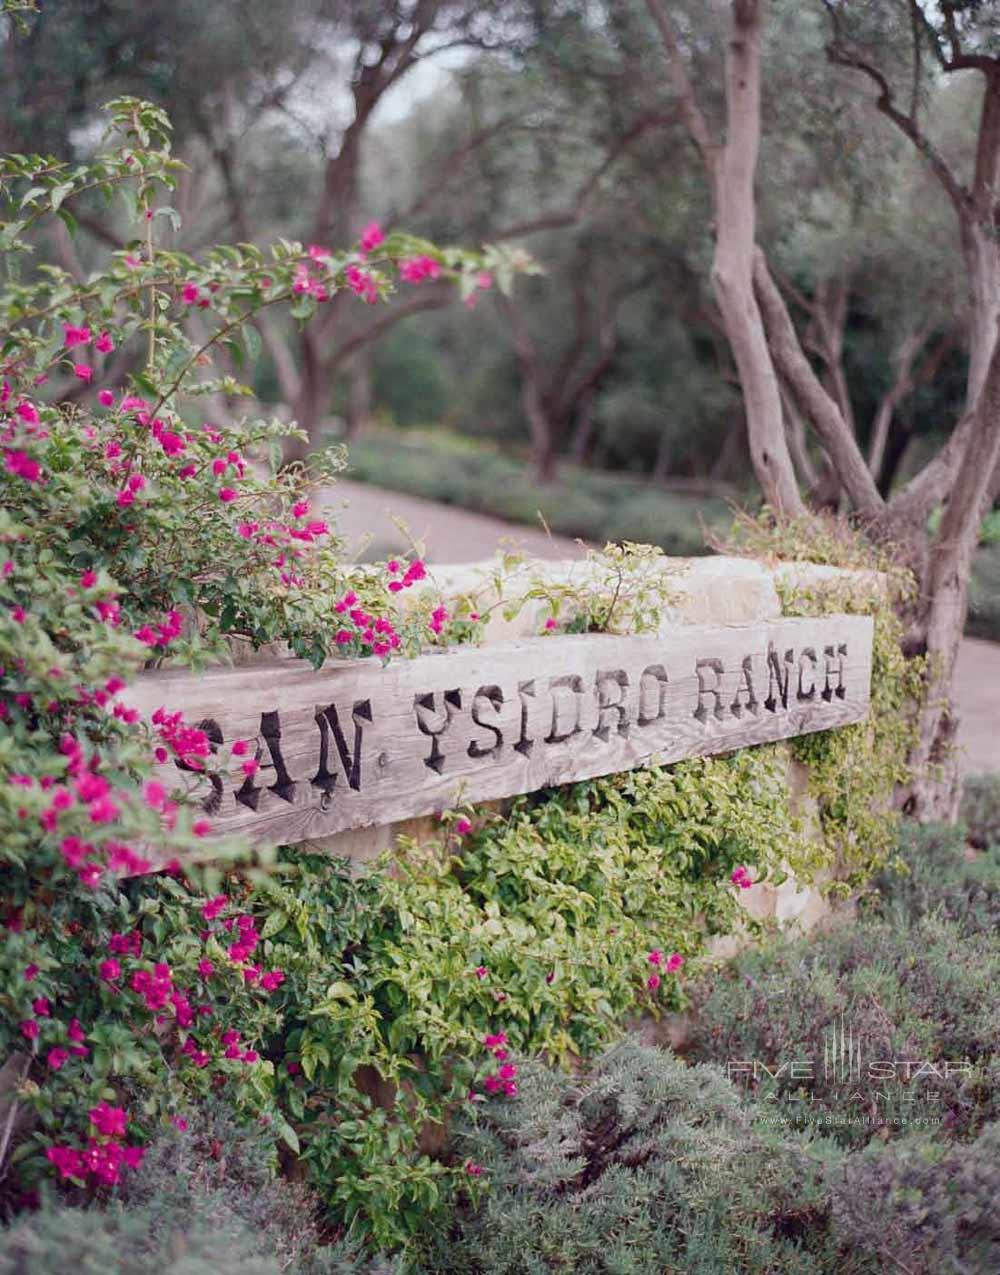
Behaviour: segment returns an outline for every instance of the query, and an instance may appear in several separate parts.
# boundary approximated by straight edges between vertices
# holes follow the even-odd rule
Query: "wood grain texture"
[[[726,626],[684,626],[668,637],[558,636],[459,648],[381,667],[377,661],[338,662],[316,672],[300,661],[213,670],[197,675],[167,671],[142,674],[127,699],[147,717],[161,706],[206,730],[223,759],[236,739],[249,740],[260,770],[248,779],[234,757],[212,783],[205,808],[216,834],[241,833],[256,845],[289,844],[451,808],[462,802],[499,798],[660,762],[722,752],[861,721],[868,713],[873,625],[869,617],[839,615]],[[191,781],[170,762],[160,776],[174,788]]]

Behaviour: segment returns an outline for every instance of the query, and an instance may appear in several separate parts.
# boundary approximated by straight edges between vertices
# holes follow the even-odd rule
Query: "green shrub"
[[[718,1069],[708,1066],[688,1067],[667,1053],[625,1041],[603,1056],[585,1075],[571,1078],[533,1064],[525,1067],[521,1098],[515,1103],[491,1102],[456,1137],[456,1151],[489,1187],[481,1202],[459,1212],[448,1236],[436,1242],[425,1267],[429,1271],[527,1275],[573,1270],[582,1275],[661,1275],[665,1271],[705,1275],[736,1272],[800,1275],[805,1271],[869,1272],[877,1269],[862,1256],[842,1255],[828,1233],[824,1196],[825,1166],[836,1150],[828,1145],[779,1136],[755,1120],[755,1113]]]
[[[950,1270],[968,1275],[994,1275],[1000,1268],[1000,1125],[990,1125],[971,1145],[951,1146],[912,1137],[847,1158],[842,1177],[832,1179],[832,1230],[845,1245],[888,1258],[895,1270],[933,1275]]]
[[[964,784],[960,815],[961,821],[965,824],[970,843],[977,848],[1000,847],[1000,775],[981,775],[968,778]]]
[[[254,1235],[243,1223],[219,1209],[213,1209],[204,1217],[192,1212],[171,1217],[166,1225],[161,1211],[147,1208],[129,1209],[116,1201],[103,1208],[66,1207],[49,1201],[38,1211],[23,1215],[0,1239],[0,1274],[5,1275],[53,1275],[70,1270],[85,1275],[146,1275],[153,1269],[161,1275],[278,1275],[282,1268],[274,1258],[261,1253]]]
[[[933,825],[925,826],[904,822],[900,828],[899,867],[886,869],[873,882],[876,892],[865,904],[892,920],[905,924],[933,914],[944,917],[965,933],[996,933],[1000,927],[1000,845],[982,853],[969,849],[962,826]]]
[[[946,1137],[969,1138],[1000,1114],[995,1060],[1000,1050],[1000,1022],[995,1011],[995,988],[1000,977],[1000,950],[991,931],[969,933],[937,915],[914,921],[869,919],[793,942],[779,940],[743,953],[694,991],[697,1010],[691,1057],[721,1064],[797,1128],[820,1127],[849,1147],[865,1143],[875,1131],[896,1132],[918,1123],[933,1123]],[[844,1069],[846,1032],[851,1031],[860,1073]],[[791,1064],[797,1059],[810,1063],[811,1075],[792,1075]],[[891,1062],[892,1070],[870,1067]]]
[[[302,1183],[274,1175],[280,1145],[272,1122],[266,1118],[249,1124],[232,1109],[214,1099],[188,1108],[180,1122],[185,1128],[171,1128],[150,1145],[139,1168],[123,1180],[120,1196],[130,1210],[143,1212],[154,1235],[184,1229],[187,1218],[195,1218],[209,1230],[242,1229],[254,1237],[257,1254],[272,1257],[281,1269],[305,1267],[320,1243],[318,1200]]]
[[[863,884],[888,861],[894,849],[899,818],[894,805],[897,788],[910,779],[909,756],[916,743],[916,715],[924,694],[925,659],[908,657],[903,649],[904,627],[899,612],[912,603],[916,585],[911,573],[895,565],[887,555],[878,551],[844,518],[816,516],[776,524],[766,508],[758,517],[738,516],[721,549],[770,561],[828,565],[862,573],[810,582],[808,570],[798,578],[794,572],[777,584],[784,615],[817,616],[841,612],[871,616],[874,622],[870,711],[866,720],[846,727],[798,736],[789,742],[793,756],[807,767],[808,789],[817,802],[823,839],[829,854],[837,859],[840,879],[833,887],[843,893]]]

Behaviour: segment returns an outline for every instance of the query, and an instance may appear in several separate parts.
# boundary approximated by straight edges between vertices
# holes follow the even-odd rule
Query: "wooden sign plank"
[[[289,844],[451,808],[462,802],[494,799],[663,761],[713,754],[856,722],[868,713],[873,623],[869,617],[836,615],[727,626],[683,626],[666,637],[558,636],[452,649],[383,666],[375,660],[335,662],[316,672],[298,660],[239,668],[218,668],[199,675],[167,671],[143,674],[130,690],[128,701],[148,717],[161,706],[206,731],[216,747],[247,738],[260,770],[247,778],[234,757],[229,773],[215,780],[205,808],[218,834],[242,833],[257,845]],[[183,779],[172,762],[161,777],[174,788]]]

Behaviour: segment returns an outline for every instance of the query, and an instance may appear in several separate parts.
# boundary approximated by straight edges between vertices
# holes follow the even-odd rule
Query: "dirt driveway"
[[[338,511],[338,523],[352,553],[363,552],[363,542],[368,539],[367,557],[403,549],[408,539],[392,523],[394,517],[404,523],[412,537],[424,543],[429,560],[441,562],[473,561],[491,557],[502,537],[514,542],[533,555],[546,558],[563,558],[579,555],[580,547],[570,539],[547,535],[543,529],[509,525],[495,518],[343,479],[329,494],[330,502]],[[963,641],[956,670],[955,692],[961,718],[959,741],[964,750],[965,773],[1000,772],[1000,644],[970,638]]]

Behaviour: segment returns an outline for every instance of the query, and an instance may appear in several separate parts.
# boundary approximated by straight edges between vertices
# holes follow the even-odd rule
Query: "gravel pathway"
[[[567,538],[547,535],[541,527],[513,526],[496,518],[344,479],[327,494],[329,502],[337,511],[337,520],[350,554],[370,558],[405,549],[408,538],[393,525],[393,517],[404,523],[412,538],[424,544],[429,561],[448,562],[476,561],[492,556],[501,540],[515,544],[534,556],[546,558],[574,557],[581,552],[579,544]],[[1000,772],[1000,644],[970,638],[963,640],[956,668],[955,691],[961,719],[958,739],[965,752],[964,768],[967,773]]]

